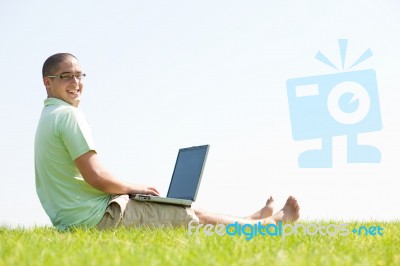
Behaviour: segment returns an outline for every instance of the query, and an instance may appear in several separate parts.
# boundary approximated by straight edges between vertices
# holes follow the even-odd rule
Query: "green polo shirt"
[[[74,162],[75,159],[91,150],[96,151],[90,128],[86,119],[81,110],[59,99],[53,98],[49,98],[44,101],[44,107],[38,125],[35,138],[35,166],[36,190],[41,203],[44,209],[48,215],[53,225],[62,231],[72,227],[93,227],[101,220],[110,199],[110,195],[94,188],[85,181]]]

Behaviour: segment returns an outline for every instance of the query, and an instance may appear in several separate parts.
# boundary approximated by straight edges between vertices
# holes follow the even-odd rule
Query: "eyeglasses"
[[[50,75],[45,77],[52,78],[59,78],[63,80],[72,80],[73,78],[77,78],[79,80],[84,79],[82,78],[86,77],[86,74],[82,73],[75,74],[69,73],[62,73],[64,74],[56,75]]]

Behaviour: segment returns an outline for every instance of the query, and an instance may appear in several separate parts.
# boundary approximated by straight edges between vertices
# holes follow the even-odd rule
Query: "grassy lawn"
[[[326,226],[332,224],[329,229],[332,235],[326,234],[304,235],[304,231],[299,231],[297,235],[289,235],[284,238],[280,236],[267,236],[256,235],[250,240],[246,240],[246,236],[231,236],[226,234],[222,236],[215,234],[208,236],[201,229],[196,235],[194,230],[190,236],[186,228],[170,229],[125,229],[121,228],[112,231],[78,230],[62,233],[50,227],[22,228],[11,229],[4,227],[0,227],[0,265],[70,265],[74,266],[89,265],[242,265],[400,265],[400,222],[381,222],[349,223],[346,227],[350,233],[345,235],[334,234],[336,229],[344,222],[323,222],[308,222],[303,224],[307,226],[314,224]],[[359,230],[360,226],[366,226],[360,230],[360,234],[351,232],[355,228]],[[377,232],[380,225],[382,236]],[[367,236],[365,228],[370,230]]]

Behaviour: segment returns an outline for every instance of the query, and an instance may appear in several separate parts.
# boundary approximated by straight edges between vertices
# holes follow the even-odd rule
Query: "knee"
[[[194,212],[196,215],[196,216],[200,217],[198,216],[203,216],[205,213],[205,211],[201,209],[196,208],[192,208]]]
[[[205,211],[201,209],[193,209],[193,210],[195,214],[199,220],[200,223],[204,224],[209,222],[208,212]]]

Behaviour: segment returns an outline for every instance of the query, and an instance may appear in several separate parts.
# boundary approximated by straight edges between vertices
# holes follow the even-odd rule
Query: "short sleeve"
[[[81,110],[76,108],[70,110],[70,112],[66,113],[59,125],[59,133],[62,140],[72,159],[73,160],[86,153],[91,150],[95,151],[95,145],[90,127],[84,115]]]

